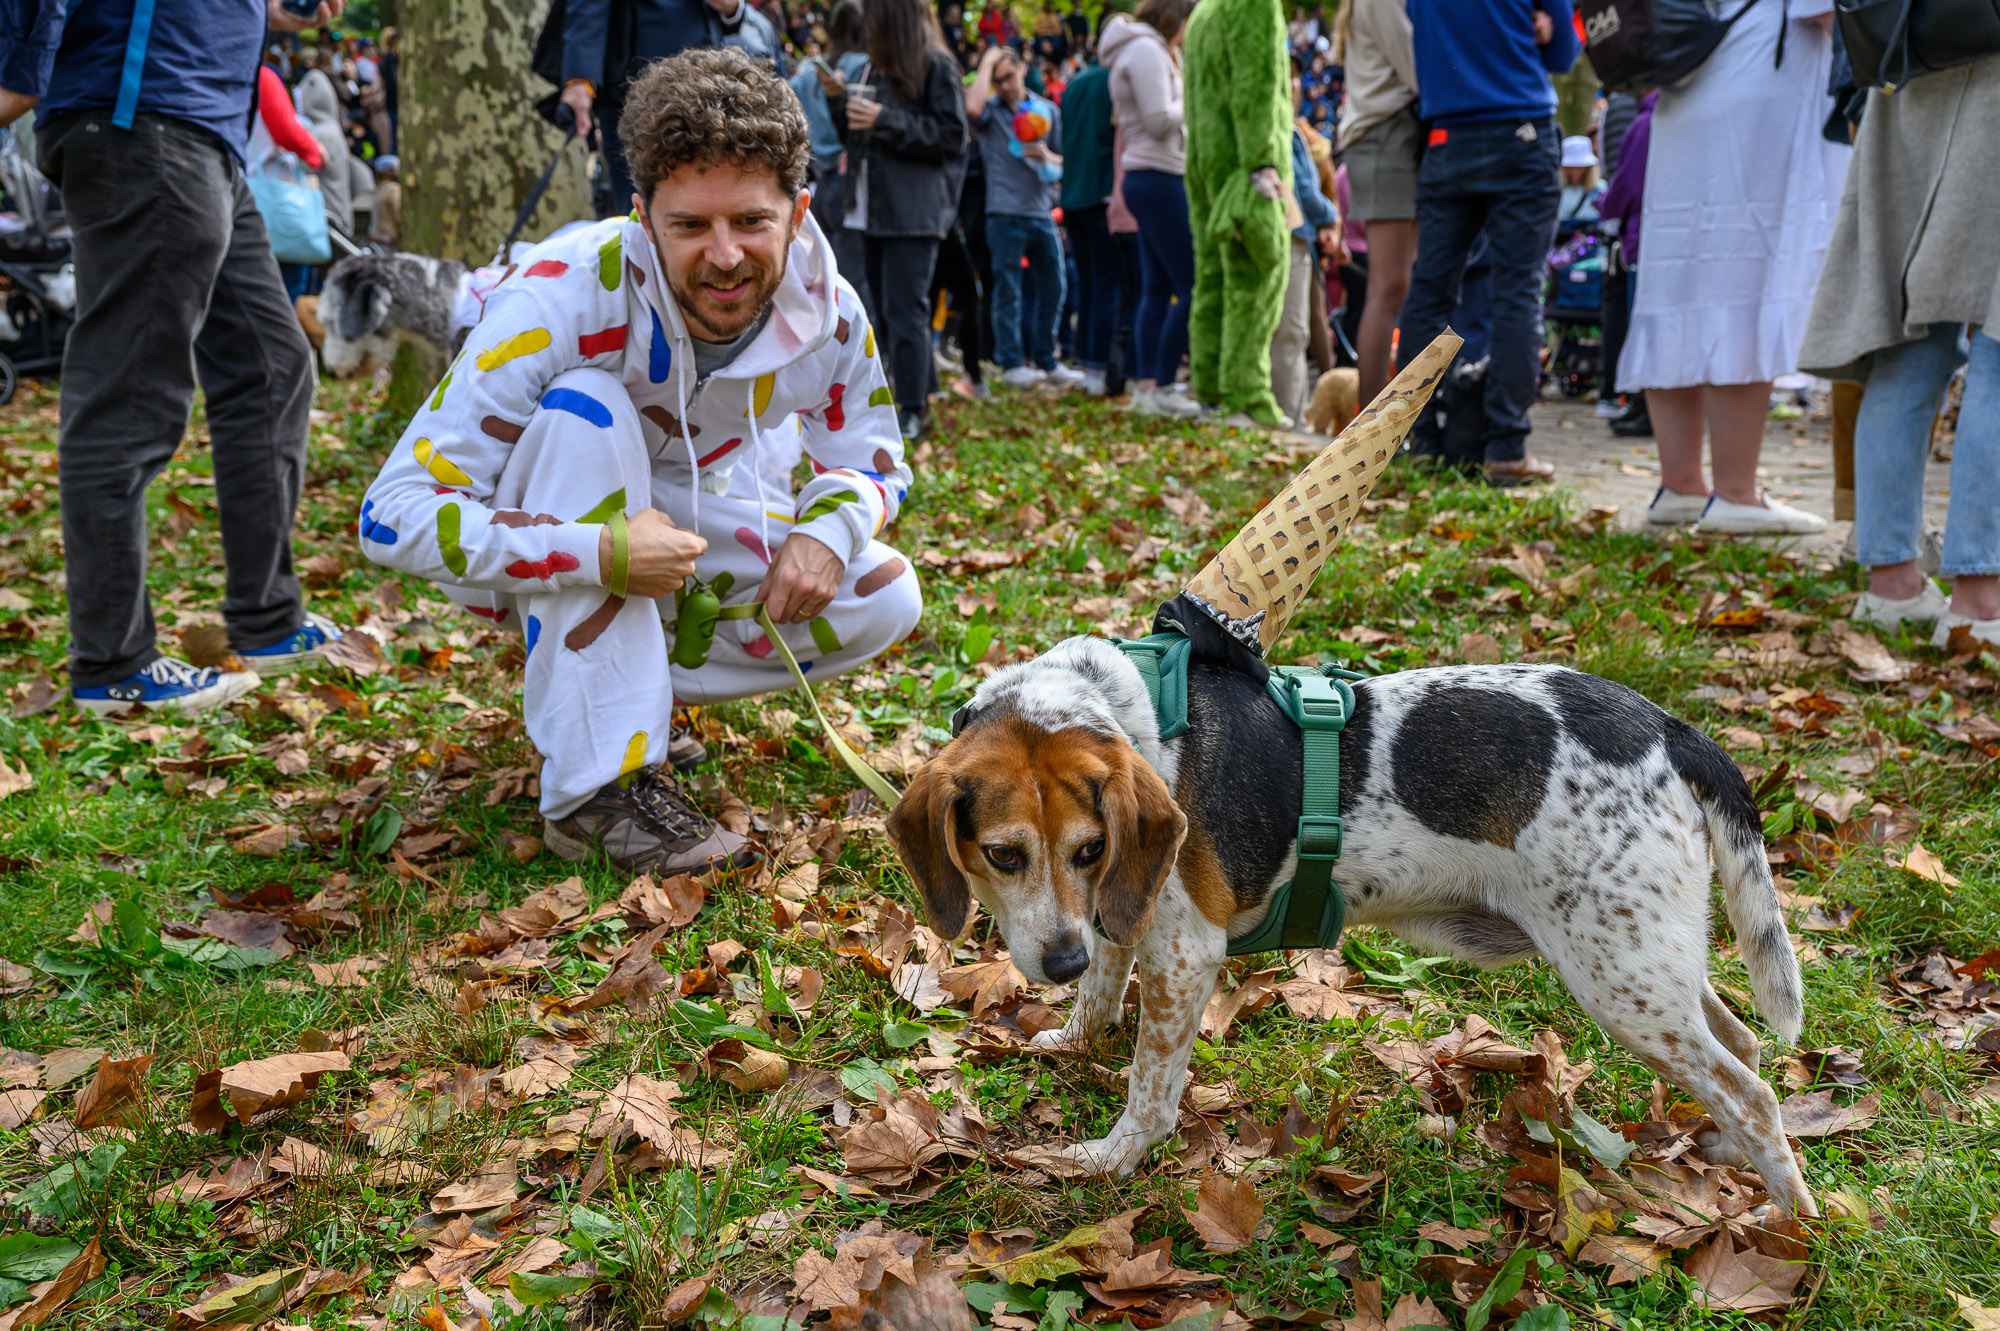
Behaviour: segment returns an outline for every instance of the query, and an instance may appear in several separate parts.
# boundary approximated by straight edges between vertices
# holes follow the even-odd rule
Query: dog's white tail
[[[1676,718],[1670,718],[1667,733],[1668,756],[1678,774],[1688,783],[1703,811],[1726,910],[1737,939],[1761,1014],[1769,1027],[1788,1044],[1796,1041],[1803,1023],[1802,980],[1765,853],[1762,826],[1751,791],[1737,767],[1709,737]]]

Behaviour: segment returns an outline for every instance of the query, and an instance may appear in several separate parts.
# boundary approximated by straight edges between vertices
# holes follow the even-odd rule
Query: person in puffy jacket
[[[450,600],[524,638],[526,731],[546,761],[540,777],[545,844],[571,860],[602,851],[624,872],[701,872],[717,861],[755,863],[745,841],[696,812],[660,764],[699,762],[700,743],[672,735],[673,708],[789,689],[788,654],[817,682],[862,664],[910,634],[922,608],[911,562],[878,538],[900,509],[912,480],[874,330],[808,210],[809,127],[795,95],[776,75],[737,51],[702,49],[657,62],[632,85],[620,126],[645,209],[564,232],[529,251],[490,294],[458,357],[412,419],[367,493],[359,514],[359,547],[370,560],[435,581]],[[795,495],[787,465],[804,452],[814,475]]]
[[[1188,318],[1194,286],[1194,252],[1185,184],[1186,140],[1179,47],[1194,0],[1143,0],[1134,15],[1115,14],[1106,21],[1099,39],[1098,57],[1110,73],[1114,120],[1122,132],[1122,196],[1138,223],[1141,290],[1133,324],[1135,341],[1130,391],[1132,407],[1144,413],[1191,416],[1201,413],[1191,398],[1171,391],[1188,348]]]

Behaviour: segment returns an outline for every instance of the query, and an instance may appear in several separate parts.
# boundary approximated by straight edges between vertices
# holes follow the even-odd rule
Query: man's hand
[[[593,96],[589,83],[579,80],[566,84],[560,95],[560,102],[570,108],[574,114],[578,138],[587,138],[592,125]]]
[[[37,105],[40,98],[0,88],[0,128],[6,127]]]
[[[847,126],[850,130],[863,131],[872,129],[876,123],[882,108],[880,103],[863,98],[849,97],[846,102],[845,109]]]
[[[1275,167],[1263,166],[1252,170],[1250,174],[1252,186],[1262,197],[1274,201],[1283,200],[1284,190],[1282,179]]]
[[[815,73],[823,93],[830,99],[845,97],[845,82],[833,67],[824,63],[815,66]]]
[[[1537,46],[1548,46],[1552,40],[1554,33],[1554,25],[1552,17],[1544,10],[1536,9],[1533,14],[1534,38]]]
[[[677,590],[695,571],[695,560],[709,547],[705,538],[676,527],[664,513],[648,508],[630,516],[628,523],[628,555],[627,595],[656,600]],[[609,586],[613,554],[611,529],[608,524],[602,530],[599,542],[599,578]]]
[[[346,0],[323,0],[316,13],[309,17],[301,18],[284,9],[279,0],[267,0],[267,22],[270,29],[287,32],[298,32],[326,26],[338,18],[345,6]]]
[[[805,622],[823,613],[832,600],[844,574],[844,564],[829,547],[811,537],[795,533],[783,540],[760,586],[755,600],[765,602],[774,623],[784,624]]]

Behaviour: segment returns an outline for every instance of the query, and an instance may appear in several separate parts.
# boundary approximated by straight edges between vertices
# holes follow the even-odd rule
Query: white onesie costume
[[[526,636],[524,711],[529,735],[543,755],[542,812],[560,819],[621,774],[665,761],[673,702],[707,703],[786,689],[792,679],[756,620],[722,620],[706,664],[689,671],[669,664],[676,599],[613,598],[599,577],[598,534],[611,511],[653,508],[709,540],[696,572],[729,606],[752,602],[774,550],[797,531],[826,544],[846,565],[838,592],[821,616],[780,630],[811,679],[830,677],[864,662],[911,633],[921,612],[920,593],[911,563],[875,537],[896,515],[911,482],[890,391],[859,296],[836,272],[829,244],[809,217],[793,239],[786,272],[763,330],[727,365],[698,383],[689,335],[642,224],[627,216],[586,227],[538,245],[492,293],[458,357],[412,420],[365,497],[359,521],[361,551],[372,560],[435,580],[459,605]],[[796,496],[780,478],[802,449],[815,474]]]

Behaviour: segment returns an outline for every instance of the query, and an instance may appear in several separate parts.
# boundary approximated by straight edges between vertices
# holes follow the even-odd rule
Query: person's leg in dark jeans
[[[1117,286],[1117,312],[1108,346],[1105,379],[1107,396],[1120,396],[1127,390],[1127,379],[1134,375],[1133,356],[1137,341],[1134,325],[1140,290],[1138,238],[1135,233],[1113,233],[1109,236]]]
[[[1599,397],[1600,403],[1614,402],[1617,396],[1617,365],[1629,328],[1630,320],[1629,285],[1627,272],[1613,242],[1609,249],[1600,307],[1602,329]]]
[[[1485,229],[1490,247],[1492,298],[1490,326],[1491,363],[1485,385],[1486,424],[1485,455],[1489,478],[1509,480],[1533,479],[1513,472],[1528,464],[1526,441],[1531,428],[1529,414],[1539,395],[1544,283],[1560,198],[1558,129],[1552,117],[1538,123],[1536,139],[1524,141],[1512,127],[1503,127],[1486,158],[1485,172],[1479,182],[1491,200]]]
[[[109,112],[88,112],[42,127],[42,164],[65,194],[78,280],[77,320],[69,335],[63,362],[59,470],[71,633],[71,685],[78,689],[117,684],[161,659],[147,588],[146,487],[169,463],[187,427],[198,362],[208,401],[227,575],[224,611],[238,651],[284,641],[305,618],[290,563],[290,539],[304,461],[312,360],[247,188],[223,147],[202,131],[145,115],[129,131],[113,128]]]
[[[1064,256],[1059,236],[1052,219],[1044,217],[1024,220],[1028,223],[1025,252],[1029,262],[1028,276],[1036,291],[1035,321],[1028,334],[1027,354],[1031,363],[1046,372],[1057,368],[1056,344],[1065,288]]]
[[[1028,232],[1033,219],[1001,214],[987,214],[986,233],[991,260],[993,280],[990,289],[991,318],[994,336],[994,360],[1003,373],[1025,365],[1021,330],[1022,282],[1020,262],[1029,240]]]
[[[977,386],[981,381],[980,357],[986,351],[983,345],[985,320],[977,273],[963,234],[956,226],[939,245],[933,276],[933,290],[944,292],[949,301],[949,308],[956,321],[955,330],[963,364],[966,385]]]
[[[869,237],[865,240],[869,285],[877,300],[873,315],[906,437],[920,431],[927,414],[927,400],[932,374],[928,297],[939,243],[931,237]]]
[[[1064,297],[1057,325],[1057,338],[1060,359],[1074,362],[1079,332],[1078,261],[1074,247],[1070,242],[1065,228],[1059,228],[1057,233],[1064,275]]]
[[[1185,186],[1181,177],[1149,170],[1127,172],[1124,187],[1126,204],[1139,220],[1138,242],[1142,287],[1135,318],[1135,334],[1139,345],[1129,373],[1143,384],[1152,380],[1163,390],[1172,388],[1188,348],[1188,321],[1194,282],[1194,257]]]
[[[593,201],[599,219],[621,216],[630,211],[636,187],[631,177],[622,142],[615,131],[623,110],[622,103],[599,101],[592,125],[600,137],[600,160],[605,179],[593,188]]]
[[[1104,371],[1117,314],[1118,260],[1107,224],[1107,208],[1102,206],[1067,214],[1065,221],[1078,268],[1078,329],[1076,359],[1085,369]]]
[[[1467,261],[1485,220],[1485,199],[1464,189],[1461,178],[1467,173],[1463,160],[1471,150],[1460,129],[1452,129],[1446,142],[1429,146],[1419,167],[1417,189],[1417,256],[1398,320],[1398,360],[1407,365],[1442,332],[1458,307]],[[1428,411],[1420,419],[1415,442],[1419,451],[1437,452],[1443,443],[1429,431],[1435,417]]]

